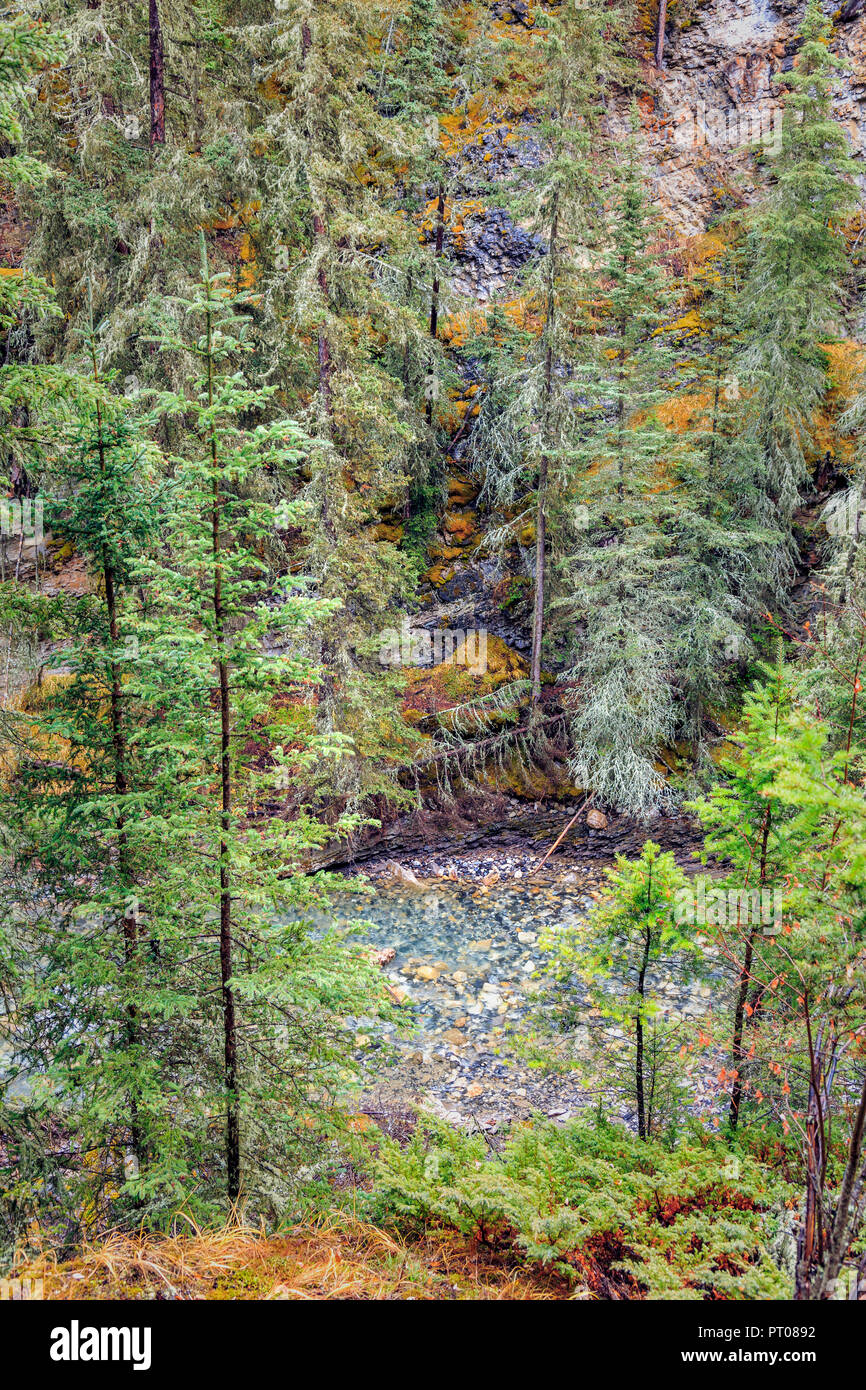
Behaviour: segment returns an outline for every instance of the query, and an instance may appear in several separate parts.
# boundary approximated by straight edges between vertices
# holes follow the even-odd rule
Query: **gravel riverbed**
[[[338,911],[371,924],[364,938],[377,952],[393,998],[404,1006],[414,1028],[408,1037],[391,1025],[359,1021],[356,1043],[366,1082],[362,1108],[375,1117],[387,1117],[421,1106],[452,1122],[498,1132],[535,1112],[562,1121],[597,1103],[577,1069],[554,1073],[529,1066],[515,1046],[543,987],[544,952],[538,948],[538,930],[551,926],[588,933],[587,917],[605,892],[603,865],[581,863],[579,850],[559,854],[538,873],[538,848],[509,846],[442,855],[425,855],[364,865],[364,873],[375,889],[371,898],[338,903]],[[654,981],[664,1015],[696,1024],[709,1011],[726,985],[721,967],[716,982],[696,984],[679,981],[675,970]],[[715,1061],[708,1052],[692,1078],[694,1112],[709,1117],[716,1110]],[[631,1125],[636,1119],[626,1097],[611,1094],[605,1108]],[[569,1046],[578,1060],[581,1054],[581,1017]],[[585,997],[578,1010],[592,1011]]]

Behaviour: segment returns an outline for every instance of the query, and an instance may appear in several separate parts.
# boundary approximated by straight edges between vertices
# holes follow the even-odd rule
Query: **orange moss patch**
[[[712,406],[713,396],[711,392],[701,392],[690,394],[676,394],[658,405],[655,413],[661,423],[678,433],[683,433],[708,427],[710,421],[709,412]]]
[[[476,532],[476,523],[474,514],[470,512],[446,512],[443,521],[444,530],[457,542],[464,544],[471,539]]]
[[[471,479],[455,476],[449,476],[447,485],[449,505],[458,507],[470,505],[478,495],[479,487],[477,483]]]
[[[453,349],[460,349],[473,339],[481,336],[490,331],[490,318],[484,310],[473,309],[447,316],[440,322],[439,338]],[[497,305],[514,328],[539,337],[544,325],[543,309],[537,296],[527,292]],[[464,394],[473,394],[479,389],[476,385]]]
[[[830,389],[847,403],[852,400],[862,385],[862,379],[866,365],[866,348],[853,340],[820,345],[828,358]]]
[[[693,272],[710,265],[726,251],[726,242],[717,231],[701,233],[686,240],[683,247],[683,254],[687,269]]]
[[[544,313],[537,295],[525,294],[505,302],[502,306],[505,315],[514,327],[530,333],[534,336],[539,336],[543,330],[544,324]]]
[[[216,235],[232,265],[236,267],[237,289],[249,289],[255,282],[257,274],[255,248],[250,228],[257,223],[261,205],[259,200],[252,200],[234,208],[222,218],[211,222],[208,227]]]
[[[0,784],[7,786],[17,774],[20,766],[20,749],[27,747],[27,758],[34,763],[43,762],[46,768],[53,767],[66,773],[74,769],[85,773],[90,765],[82,752],[73,753],[72,743],[54,730],[48,733],[35,721],[17,725],[15,744],[7,743],[0,750]],[[77,680],[89,685],[99,703],[96,710],[107,719],[108,691],[98,686],[92,678],[60,673],[49,673],[8,699],[7,708],[25,716],[50,710],[57,696]]]
[[[455,246],[460,250],[465,249],[467,233],[466,222],[485,213],[485,205],[478,198],[468,198],[455,200],[446,200],[443,218],[443,223],[450,232]],[[419,230],[423,238],[432,235],[436,228],[438,217],[438,198],[434,197],[424,208]]]
[[[444,157],[449,158],[462,154],[470,144],[483,143],[483,137],[499,123],[486,92],[480,90],[459,111],[439,117],[440,148]]]
[[[377,541],[388,541],[395,544],[402,542],[404,529],[402,523],[392,524],[383,522],[374,526],[372,529],[373,538]]]
[[[678,334],[683,337],[690,338],[707,331],[707,326],[697,309],[690,309],[678,319],[672,323],[663,325],[654,331],[654,336],[665,334]]]
[[[465,652],[462,646],[456,647],[453,661],[443,661],[432,667],[409,670],[404,695],[404,710],[413,714],[415,722],[425,715],[448,716],[449,711],[469,700],[489,694],[528,675],[528,664],[521,655],[507,646],[503,639],[488,633],[486,652],[486,670],[476,675],[465,663]]]
[[[472,310],[447,316],[440,322],[439,331],[440,339],[454,349],[461,348],[471,339],[480,335],[486,327],[486,316],[482,310]]]
[[[427,553],[430,559],[436,561],[448,562],[457,558],[463,554],[462,548],[458,546],[449,546],[437,544],[432,544],[427,547]]]

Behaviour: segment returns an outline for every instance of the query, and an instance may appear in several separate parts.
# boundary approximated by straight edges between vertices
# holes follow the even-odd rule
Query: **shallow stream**
[[[391,1026],[360,1023],[356,1041],[367,1079],[364,1108],[371,1113],[397,1111],[421,1104],[453,1122],[472,1120],[492,1130],[537,1111],[562,1120],[596,1103],[576,1071],[554,1075],[529,1066],[513,1045],[535,1002],[544,955],[537,943],[539,929],[551,925],[586,933],[588,913],[602,895],[604,876],[597,863],[587,867],[573,862],[536,876],[527,873],[540,857],[534,852],[527,856],[480,854],[450,870],[457,876],[420,876],[430,867],[417,860],[407,867],[420,879],[417,885],[402,883],[397,873],[375,880],[375,895],[365,902],[354,896],[337,905],[337,920],[363,918],[372,924],[364,939],[378,952],[393,996],[404,1005],[415,1027],[408,1038]],[[671,975],[656,982],[666,1011],[694,1021],[709,1009],[715,991],[705,984],[685,984]],[[699,1085],[695,1107],[702,1111],[712,1106],[712,1087]],[[635,1119],[625,1099],[618,1106],[619,1117],[629,1123]]]

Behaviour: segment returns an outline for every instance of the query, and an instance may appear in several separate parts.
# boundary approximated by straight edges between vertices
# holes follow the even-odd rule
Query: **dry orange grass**
[[[405,1242],[346,1213],[340,1213],[274,1236],[236,1220],[217,1231],[197,1231],[175,1235],[112,1233],[84,1248],[79,1256],[63,1265],[44,1255],[17,1272],[24,1278],[42,1278],[45,1298],[52,1300],[112,1299],[377,1300],[546,1300],[567,1297],[569,1293],[556,1277],[503,1267],[492,1253],[451,1235],[431,1231],[422,1241]]]

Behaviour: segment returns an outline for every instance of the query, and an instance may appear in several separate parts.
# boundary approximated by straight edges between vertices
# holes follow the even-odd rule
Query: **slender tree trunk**
[[[732,1061],[736,1073],[732,1086],[729,1113],[729,1125],[733,1131],[737,1128],[743,1092],[742,1065],[745,1051],[743,1041],[745,1014],[757,930],[753,927],[749,932],[740,973],[735,1009],[732,1039]]]
[[[116,658],[119,636],[115,575],[108,545],[102,544],[102,565],[111,652],[109,663],[109,714],[112,742],[115,794],[120,801],[128,792],[126,740],[123,713],[121,680]],[[118,872],[126,894],[122,929],[127,992],[134,995],[138,962],[138,927],[136,911],[131,904],[133,880],[129,858],[129,846],[124,810],[118,809],[116,820]],[[131,1147],[140,1169],[144,1159],[144,1142],[137,1094],[134,1086],[129,1094]],[[133,1049],[140,1045],[141,1033],[138,1009],[133,997],[126,1005],[126,1030],[128,1046]],[[96,405],[98,458],[101,478],[106,479],[107,466],[102,408],[98,398]],[[100,385],[91,311],[90,338],[93,384]]]
[[[531,661],[531,700],[533,711],[539,710],[541,697],[541,654],[544,622],[546,525],[545,503],[548,478],[548,457],[543,453],[540,463],[537,492],[536,523],[535,578]]]
[[[334,415],[332,385],[333,361],[331,344],[324,321],[319,327],[317,341],[318,377],[323,433],[333,441]],[[333,638],[326,631],[321,644],[322,677],[319,688],[317,717],[320,726],[329,727],[333,724],[336,702],[336,647]],[[337,545],[337,534],[331,514],[328,477],[331,465],[327,465],[322,482],[322,494],[319,513],[322,533],[327,541],[329,554],[333,555]],[[323,299],[323,315],[328,301],[329,289],[327,273],[324,263],[320,263],[317,280]],[[313,226],[316,239],[323,243],[327,236],[325,221],[317,212],[313,217]]]
[[[659,1055],[659,1045],[657,1032],[654,1025],[651,1035],[649,1094],[647,1108],[646,1124],[648,1136],[652,1135],[655,1114],[654,1107],[656,1084],[660,1062]]]
[[[750,983],[755,943],[758,933],[757,925],[751,925],[739,977],[737,998],[735,1009],[732,1043],[732,1059],[735,1075],[732,1085],[729,1113],[729,1125],[733,1131],[737,1128],[743,1092],[743,1078],[742,1073],[746,1049],[744,1045],[745,1013]],[[759,890],[766,884],[767,848],[771,824],[771,811],[768,804],[764,810],[759,867]]]
[[[708,459],[708,475],[711,480],[715,470],[715,457],[721,382],[722,367],[721,358],[717,358],[711,423],[710,444]]]
[[[664,50],[665,30],[667,14],[667,0],[659,0],[656,35],[655,42],[655,63],[658,68],[662,67]]]
[[[532,642],[530,671],[531,689],[531,718],[537,718],[540,712],[541,690],[541,659],[544,624],[545,594],[546,512],[549,465],[553,383],[553,341],[555,308],[555,264],[557,248],[559,211],[558,196],[555,194],[552,211],[551,232],[548,253],[548,276],[545,324],[546,344],[544,375],[544,417],[542,427],[542,452],[537,483],[535,576]]]
[[[866,1136],[866,1081],[864,1081],[850,1141],[846,1163],[827,1243],[826,1261],[816,1292],[817,1298],[824,1299],[831,1297],[835,1283],[839,1276],[843,1262],[856,1232],[852,1222],[852,1209],[857,1205],[854,1201],[855,1188],[858,1182],[862,1185],[866,1177],[863,1162],[864,1140]]]
[[[333,361],[330,341],[325,324],[321,323],[318,330],[317,339],[318,373],[319,390],[325,424],[329,430],[333,421],[332,384]],[[324,264],[320,262],[317,274],[317,281],[326,307],[328,296],[328,285],[327,272]],[[313,228],[316,240],[323,244],[327,237],[324,219],[317,212],[313,217]]]
[[[228,1198],[232,1203],[239,1198],[241,1177],[236,1003],[232,986],[233,960],[232,907],[229,842],[232,794],[230,748],[231,710],[228,670],[225,648],[225,618],[222,590],[223,569],[221,561],[221,501],[216,433],[212,425],[210,441],[212,473],[212,501],[211,522],[214,569],[212,598],[219,688],[220,732],[221,834],[219,848],[220,924],[220,969],[223,1009],[224,1047],[224,1077],[226,1092],[226,1157]],[[209,407],[213,406],[212,316],[210,306],[210,287],[208,283],[207,340],[207,378]]]
[[[645,999],[645,983],[651,945],[651,929],[647,925],[641,969],[639,974],[637,991],[639,1000],[636,1016],[636,1037],[635,1074],[639,1138],[644,1141],[649,1138],[646,1117],[644,1075],[644,1036],[643,1015]]]
[[[431,339],[436,340],[438,335],[438,324],[440,285],[439,268],[444,242],[445,218],[445,208],[446,204],[444,184],[440,183],[438,190],[436,222],[434,271],[431,299],[429,332]],[[428,425],[432,422],[432,395],[428,393],[426,404],[426,417]]]
[[[333,354],[325,317],[329,300],[329,286],[327,270],[324,259],[320,259],[316,279],[322,298],[322,315],[317,333],[318,388],[322,434],[334,442],[334,414],[332,384]],[[333,724],[336,704],[336,680],[337,646],[329,630],[325,631],[320,646],[322,675],[318,690],[317,721],[320,727],[330,728]],[[331,463],[329,458],[325,464],[319,514],[321,530],[327,543],[328,557],[333,556],[337,546],[337,534],[330,508],[329,481]],[[304,71],[313,43],[313,37],[309,22],[305,19],[301,26],[301,45],[299,69]],[[315,241],[323,250],[327,241],[328,233],[324,215],[314,211],[312,220]]]
[[[620,339],[622,346],[618,355],[616,376],[617,384],[616,409],[617,494],[619,502],[624,501],[625,491],[625,434],[626,412],[626,367],[628,356],[625,339],[627,324],[624,319],[619,322]],[[628,272],[628,261],[624,260],[624,269]]]
[[[827,1058],[827,1040],[823,1027],[819,1032],[817,1040],[813,1040],[808,993],[803,999],[809,1059],[809,1088],[805,1129],[805,1143],[806,1189],[803,1224],[799,1235],[795,1279],[795,1300],[802,1301],[820,1297],[819,1288],[824,1271],[826,1222],[825,1202],[827,1155],[826,1121],[824,1107],[829,1085],[828,1069],[832,1074],[834,1049],[831,1036],[829,1042],[830,1054]],[[818,1285],[813,1282],[817,1275]]]
[[[150,146],[165,143],[165,72],[163,39],[157,0],[149,0],[149,61],[150,83]]]

